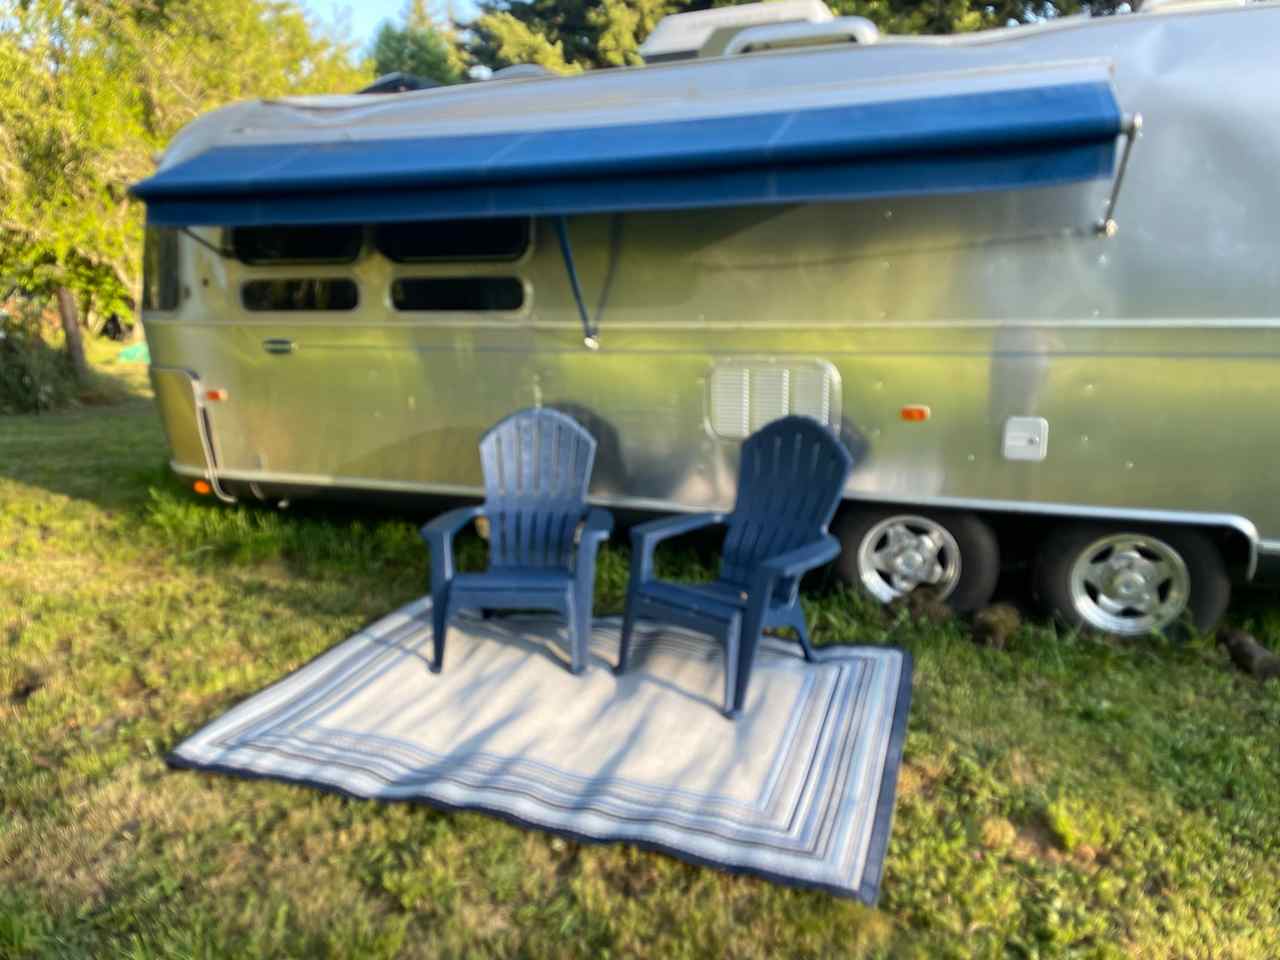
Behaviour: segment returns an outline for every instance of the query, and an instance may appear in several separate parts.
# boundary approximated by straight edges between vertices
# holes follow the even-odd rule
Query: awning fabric
[[[547,130],[332,142],[216,146],[135,186],[132,192],[147,202],[149,222],[168,226],[304,224],[592,213],[851,200],[868,197],[1013,189],[1066,183],[1110,175],[1123,119],[1109,81],[1085,81],[731,116]]]

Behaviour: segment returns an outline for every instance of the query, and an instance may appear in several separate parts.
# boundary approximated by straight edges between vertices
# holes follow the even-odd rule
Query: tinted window
[[[178,234],[177,229],[148,226],[145,233],[143,267],[142,309],[147,310],[170,311],[177,308],[179,300],[179,259]]]
[[[392,300],[396,309],[410,311],[517,311],[524,304],[524,287],[519,279],[511,277],[459,277],[455,278],[404,278],[392,283]]]
[[[363,241],[363,227],[356,225],[323,225],[325,226],[249,227],[234,228],[230,232],[230,245],[236,257],[247,264],[321,263],[340,263],[353,261],[359,254]]]
[[[358,301],[357,286],[352,280],[341,278],[299,278],[291,279],[256,280],[245,283],[242,288],[242,301],[246,309],[252,311],[342,311],[354,309]]]
[[[431,221],[384,224],[375,227],[375,246],[392,261],[402,262],[489,260],[515,260],[525,252],[530,243],[530,222],[528,218],[498,218]]]

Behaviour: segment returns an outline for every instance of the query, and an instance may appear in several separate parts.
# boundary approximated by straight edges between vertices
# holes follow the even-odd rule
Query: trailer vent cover
[[[792,413],[810,416],[829,426],[838,427],[838,375],[830,365],[819,361],[784,364],[765,362],[716,364],[709,379],[709,426],[714,434],[724,439],[742,439],[774,420]]]

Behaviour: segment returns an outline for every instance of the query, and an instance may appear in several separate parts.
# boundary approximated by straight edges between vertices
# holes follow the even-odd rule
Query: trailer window
[[[469,219],[381,224],[375,227],[375,246],[386,257],[397,262],[423,262],[493,260],[516,260],[529,248],[531,231],[529,218],[495,218],[491,219]]]
[[[179,258],[178,233],[176,229],[150,226],[145,230],[143,265],[142,309],[146,310],[173,311],[179,306]]]
[[[359,255],[363,242],[363,227],[356,225],[327,225],[323,226],[302,226],[238,227],[230,230],[230,246],[238,260],[250,265],[323,263],[350,263]]]
[[[254,280],[245,283],[242,288],[242,301],[245,308],[251,311],[348,311],[357,307],[358,293],[355,282],[342,278],[298,278],[286,279]]]
[[[405,278],[397,280],[392,284],[392,303],[398,311],[499,311],[512,312],[520,310],[524,303],[524,285],[517,277],[471,277],[427,278]]]

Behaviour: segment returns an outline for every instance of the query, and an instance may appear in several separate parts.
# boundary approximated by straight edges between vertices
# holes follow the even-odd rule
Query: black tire
[[[956,613],[966,613],[985,607],[990,601],[995,590],[1000,571],[1000,557],[997,539],[988,524],[973,513],[913,510],[909,508],[893,509],[847,507],[833,526],[833,533],[842,542],[843,550],[835,565],[841,579],[884,603],[884,596],[876,597],[863,582],[858,559],[863,540],[880,524],[892,518],[922,518],[940,526],[954,538],[959,553],[959,577],[953,589],[943,600]]]
[[[1224,615],[1230,601],[1231,585],[1220,551],[1209,536],[1195,528],[1116,525],[1070,524],[1057,529],[1043,541],[1037,553],[1034,575],[1034,590],[1045,611],[1069,627],[1130,636],[1149,634],[1151,630],[1121,633],[1090,622],[1073,601],[1070,580],[1072,567],[1083,552],[1106,537],[1117,535],[1135,535],[1158,540],[1177,553],[1185,566],[1190,581],[1185,611],[1178,620],[1157,631],[1176,638],[1186,637],[1188,624],[1201,632],[1212,630]]]

